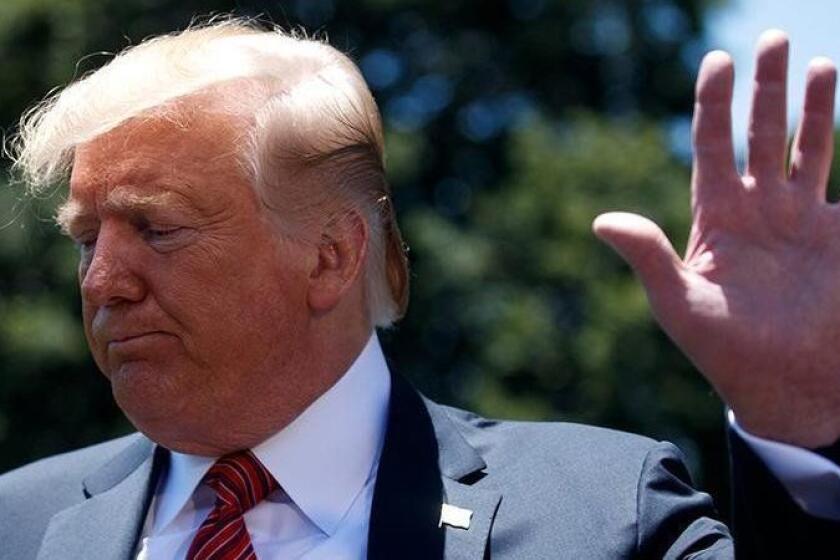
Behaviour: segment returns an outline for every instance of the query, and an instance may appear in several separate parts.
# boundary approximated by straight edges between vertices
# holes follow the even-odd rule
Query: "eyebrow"
[[[189,205],[185,204],[181,197],[172,191],[166,191],[150,194],[133,192],[127,187],[117,187],[110,191],[102,207],[103,211],[109,213],[127,215],[135,215],[147,212],[165,210],[190,210]],[[68,235],[88,225],[97,223],[99,220],[93,208],[74,199],[70,199],[59,207],[56,213],[55,220],[63,233]]]

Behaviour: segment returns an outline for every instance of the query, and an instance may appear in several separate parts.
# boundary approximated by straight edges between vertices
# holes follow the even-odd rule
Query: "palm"
[[[693,224],[685,256],[680,260],[657,225],[639,216],[617,213],[602,215],[595,223],[596,233],[620,252],[634,268],[644,284],[658,321],[736,412],[742,425],[759,435],[808,446],[824,445],[840,437],[840,353],[834,349],[840,337],[840,208],[825,203],[825,188],[832,150],[834,69],[827,61],[816,61],[810,69],[803,118],[792,150],[789,173],[786,160],[785,86],[787,43],[782,34],[765,34],[759,47],[747,170],[742,178],[735,169],[729,115],[733,75],[731,60],[722,53],[712,53],[705,59],[699,75],[694,125],[695,159],[692,187]]]

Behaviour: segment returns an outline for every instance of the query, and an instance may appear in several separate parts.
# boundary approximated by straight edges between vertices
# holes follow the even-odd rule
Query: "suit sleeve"
[[[837,455],[840,450],[840,446],[836,445],[820,449],[807,449],[755,436],[744,430],[738,424],[732,411],[728,410],[728,425],[739,439],[746,443],[751,452],[759,459],[773,477],[780,482],[794,501],[807,513],[813,516],[840,522],[840,463]]]
[[[837,558],[840,553],[840,522],[826,520],[807,514],[791,497],[783,485],[771,472],[745,441],[730,427],[729,436],[733,486],[733,529],[736,541],[736,549],[739,559],[766,558]]]
[[[729,560],[734,558],[734,546],[727,527],[716,518],[717,514],[710,496],[695,489],[679,450],[670,443],[659,443],[648,453],[643,464],[638,487],[637,500],[638,513],[637,544],[638,557],[670,560],[685,559],[712,559]]]

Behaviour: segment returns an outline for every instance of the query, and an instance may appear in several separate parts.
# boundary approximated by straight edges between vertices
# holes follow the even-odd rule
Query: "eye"
[[[143,230],[144,239],[151,242],[160,241],[166,241],[176,236],[184,228],[178,227],[168,227],[164,228],[148,227]]]
[[[166,252],[177,249],[187,243],[191,238],[189,234],[190,228],[179,226],[166,226],[149,224],[137,229],[145,242],[150,246],[156,250]]]

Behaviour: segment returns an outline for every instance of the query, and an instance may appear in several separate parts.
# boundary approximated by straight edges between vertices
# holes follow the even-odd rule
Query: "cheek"
[[[244,299],[239,302],[239,309],[245,310],[237,314],[241,328],[237,334],[243,337],[238,342],[242,348],[248,347],[260,354],[268,354],[276,352],[278,347],[287,347],[305,331],[308,322],[307,289],[306,277],[299,271],[292,269],[268,269],[254,279],[250,295],[243,293]]]
[[[237,296],[241,298],[238,304],[239,309],[248,310],[238,315],[241,321],[253,324],[261,329],[280,331],[284,331],[306,322],[306,279],[292,271],[266,271],[266,273],[255,278],[249,290],[240,292]]]
[[[163,312],[182,326],[190,352],[200,358],[214,355],[216,361],[226,361],[248,350],[263,352],[256,347],[268,345],[277,338],[291,335],[307,322],[307,278],[302,267],[288,266],[276,258],[254,251],[242,259],[215,259],[212,266],[199,266],[184,261],[166,275],[165,281],[157,282],[152,290]]]

